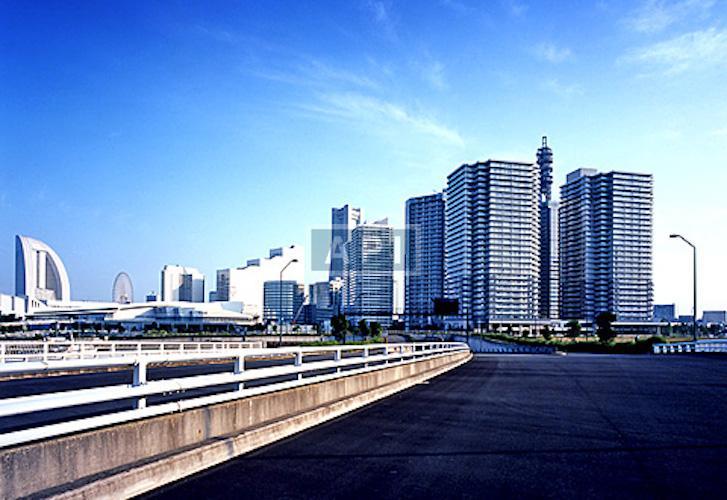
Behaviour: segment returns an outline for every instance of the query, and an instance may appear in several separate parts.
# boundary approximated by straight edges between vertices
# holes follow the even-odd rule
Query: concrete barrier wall
[[[382,398],[453,368],[469,360],[471,353],[455,353],[406,364],[383,368],[374,371],[219,404],[169,415],[161,416],[3,450],[0,450],[2,477],[0,484],[0,498],[58,495],[67,498],[127,497],[145,492],[315,425]]]

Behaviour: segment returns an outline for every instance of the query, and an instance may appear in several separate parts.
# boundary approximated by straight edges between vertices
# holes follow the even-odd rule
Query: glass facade
[[[405,320],[408,328],[419,328],[433,324],[434,300],[444,298],[444,199],[441,193],[408,199],[406,205],[405,278]]]
[[[330,259],[329,280],[342,279],[344,274],[344,263],[345,245],[349,241],[352,232],[355,227],[362,222],[361,217],[361,209],[344,205],[342,208],[332,208],[332,217],[330,255]]]
[[[264,281],[264,299],[263,316],[265,321],[270,321],[278,323],[290,323],[295,320],[300,313],[304,302],[304,285],[298,283],[292,280],[286,280],[280,281]]]
[[[388,325],[391,321],[393,306],[393,281],[394,247],[393,228],[385,221],[375,223],[361,224],[353,229],[350,240],[346,243],[343,300],[344,313],[355,323],[361,319]]]

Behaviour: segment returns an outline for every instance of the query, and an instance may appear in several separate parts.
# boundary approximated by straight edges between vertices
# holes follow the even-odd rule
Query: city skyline
[[[700,309],[725,309],[721,285],[727,278],[723,257],[726,237],[718,230],[727,213],[719,188],[727,179],[719,164],[727,149],[727,107],[723,86],[716,85],[727,49],[724,2],[690,2],[675,16],[668,3],[608,3],[578,7],[565,14],[531,4],[503,2],[484,10],[465,3],[446,2],[420,9],[392,2],[361,2],[353,6],[305,5],[328,29],[316,34],[288,23],[274,28],[271,16],[247,7],[221,9],[222,14],[176,6],[162,15],[158,4],[110,7],[86,6],[65,10],[8,4],[2,38],[3,108],[0,165],[0,291],[13,291],[13,237],[28,234],[50,244],[65,259],[76,299],[107,299],[113,278],[122,269],[129,273],[140,296],[158,288],[158,270],[172,261],[196,267],[209,278],[220,268],[236,267],[269,248],[297,242],[310,249],[309,230],[328,227],[331,206],[363,206],[372,219],[388,217],[394,227],[403,227],[405,199],[442,190],[446,175],[463,163],[491,159],[534,162],[539,138],[545,134],[556,151],[554,187],[559,189],[567,173],[583,166],[654,174],[654,303],[678,303],[679,314],[691,312],[691,271],[689,250],[667,239],[670,232],[683,233],[697,244],[700,261]],[[457,27],[480,27],[483,34],[463,37]],[[483,47],[480,42],[500,26],[502,37]],[[59,42],[70,28],[81,35],[67,45]],[[577,26],[585,17],[592,21],[588,38]],[[187,48],[185,61],[175,57],[174,44]],[[326,278],[306,270],[306,284]],[[268,43],[265,28],[282,40]],[[150,47],[148,55],[136,55],[141,47]],[[534,35],[528,27],[545,27]],[[538,103],[538,116],[528,112]]]

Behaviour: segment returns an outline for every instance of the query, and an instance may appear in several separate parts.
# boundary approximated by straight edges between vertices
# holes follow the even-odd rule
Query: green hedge
[[[311,347],[325,346],[346,345],[357,345],[378,344],[385,343],[385,339],[382,337],[375,337],[364,340],[350,340],[343,343],[335,340],[321,341],[308,342],[299,344],[302,346]]]
[[[569,352],[620,354],[645,354],[653,352],[652,346],[656,343],[665,343],[666,339],[660,336],[654,336],[630,342],[615,342],[603,343],[596,341],[570,342],[557,339],[547,341],[542,339],[512,337],[507,335],[499,334],[486,334],[482,337],[493,340],[499,340],[522,345],[543,346],[548,346],[555,347],[558,351]]]

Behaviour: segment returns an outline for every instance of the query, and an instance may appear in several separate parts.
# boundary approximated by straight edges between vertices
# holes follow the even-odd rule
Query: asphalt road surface
[[[575,498],[725,498],[727,487],[727,359],[692,356],[538,355],[478,355],[472,362],[432,380],[333,421],[158,490],[151,496],[159,498],[514,498],[528,497]]]

